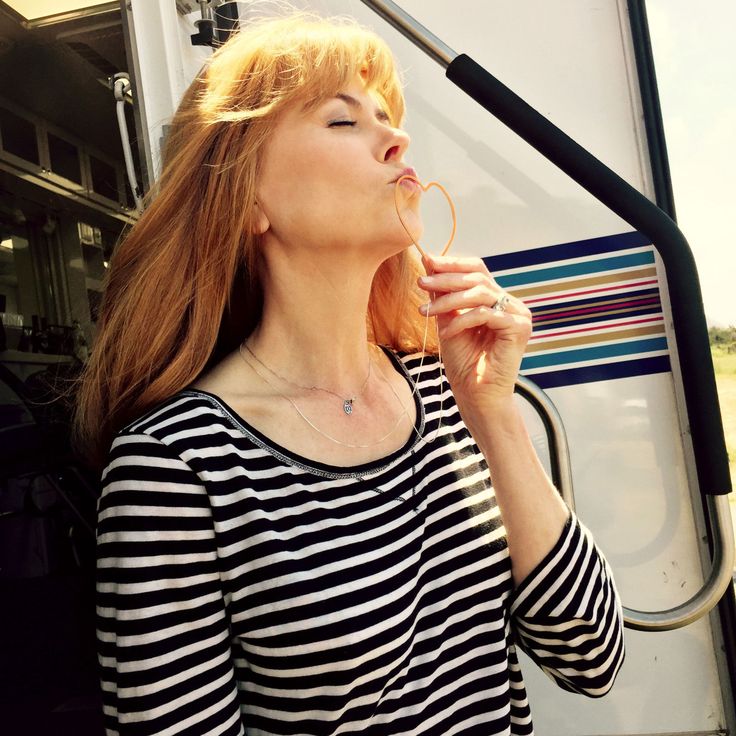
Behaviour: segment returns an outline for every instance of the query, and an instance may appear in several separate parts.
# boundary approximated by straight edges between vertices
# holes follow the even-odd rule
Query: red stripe
[[[620,322],[613,324],[605,324],[597,326],[564,331],[561,332],[533,334],[529,340],[551,337],[564,336],[591,331],[604,330],[613,327],[622,327],[632,325],[654,322],[663,322],[663,316],[658,317]]]
[[[648,281],[627,283],[609,287],[573,292],[563,292],[559,293],[555,296],[542,297],[529,299],[523,297],[522,300],[526,305],[531,304],[558,299],[590,294],[599,293],[625,288],[648,285],[652,285],[657,283],[657,279],[653,279]]]
[[[660,302],[659,298],[655,297],[649,299],[629,301],[623,301],[610,303],[595,307],[590,307],[586,309],[573,310],[561,312],[551,312],[543,315],[533,316],[533,320],[537,322],[542,322],[553,321],[564,317],[595,313],[626,308],[639,308],[646,305]]]

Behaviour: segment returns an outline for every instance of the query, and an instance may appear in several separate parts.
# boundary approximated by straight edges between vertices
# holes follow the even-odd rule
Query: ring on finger
[[[491,310],[498,312],[506,312],[506,306],[510,300],[510,296],[503,292],[496,302],[492,305]]]

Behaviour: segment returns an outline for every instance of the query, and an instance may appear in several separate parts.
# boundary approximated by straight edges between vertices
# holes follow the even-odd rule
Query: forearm
[[[504,293],[481,260],[445,257],[425,257],[428,275],[419,279],[419,284],[433,299],[422,311],[427,314],[436,314],[446,372],[463,419],[487,461],[503,521],[506,528],[514,581],[518,585],[544,558],[558,540],[570,514],[540,463],[514,401],[514,384],[531,331],[532,314],[523,302]]]
[[[465,422],[487,461],[494,489],[506,530],[514,580],[517,586],[540,563],[558,540],[569,516],[569,511],[541,464],[513,398],[506,402],[485,407],[460,407]]]

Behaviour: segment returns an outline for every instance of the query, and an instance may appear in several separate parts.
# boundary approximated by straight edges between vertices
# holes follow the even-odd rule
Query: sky
[[[678,224],[692,247],[698,268],[706,315],[709,325],[736,325],[736,44],[733,39],[736,26],[736,3],[732,0],[709,0],[700,4],[688,0],[646,0],[668,154],[671,170]]]

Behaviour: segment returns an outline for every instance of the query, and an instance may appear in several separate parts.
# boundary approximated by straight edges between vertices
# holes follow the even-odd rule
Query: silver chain
[[[239,349],[239,353],[244,362],[270,387],[283,398],[289,402],[301,418],[313,429],[327,439],[342,446],[353,448],[369,448],[380,444],[395,432],[404,417],[408,417],[408,413],[402,402],[399,400],[401,411],[394,426],[383,436],[373,443],[366,444],[348,443],[341,441],[325,432],[318,427],[303,413],[294,400],[279,391],[245,356],[242,351],[243,343]],[[398,397],[389,382],[389,386],[396,397]],[[388,382],[382,374],[382,380]]]
[[[393,427],[382,437],[373,443],[367,444],[360,444],[346,443],[331,436],[319,428],[304,414],[293,400],[281,392],[252,364],[248,361],[242,351],[243,346],[259,364],[277,378],[298,388],[311,391],[320,390],[331,394],[344,401],[343,410],[350,415],[352,411],[347,411],[345,402],[350,401],[351,407],[353,399],[362,395],[370,377],[372,362],[369,356],[369,371],[360,393],[355,398],[343,400],[340,396],[330,390],[314,386],[306,387],[292,382],[280,376],[262,362],[245,342],[239,344],[239,353],[244,362],[273,390],[290,403],[300,417],[313,429],[327,439],[342,446],[358,449],[366,449],[380,444],[395,432],[404,416],[409,417],[408,411],[393,387],[379,366],[379,376],[388,386],[402,409]],[[417,438],[427,444],[432,444],[437,438],[441,429],[444,410],[444,372],[441,366],[441,350],[438,349],[438,356],[440,375],[440,415],[435,433],[431,439],[425,439],[412,423],[412,431],[416,434]],[[421,373],[426,352],[426,343],[428,335],[429,315],[426,315],[421,358],[418,372]],[[415,380],[407,373],[413,388],[410,398],[413,400],[418,391],[418,386]]]
[[[353,412],[353,401],[363,395],[371,375],[372,365],[372,361],[370,355],[367,375],[359,392],[351,397],[344,398],[335,392],[329,389],[317,386],[303,386],[283,377],[268,366],[257,356],[245,340],[242,345],[255,360],[259,364],[272,375],[285,383],[302,390],[316,391],[320,391],[328,393],[340,399],[344,413],[350,417]]]

